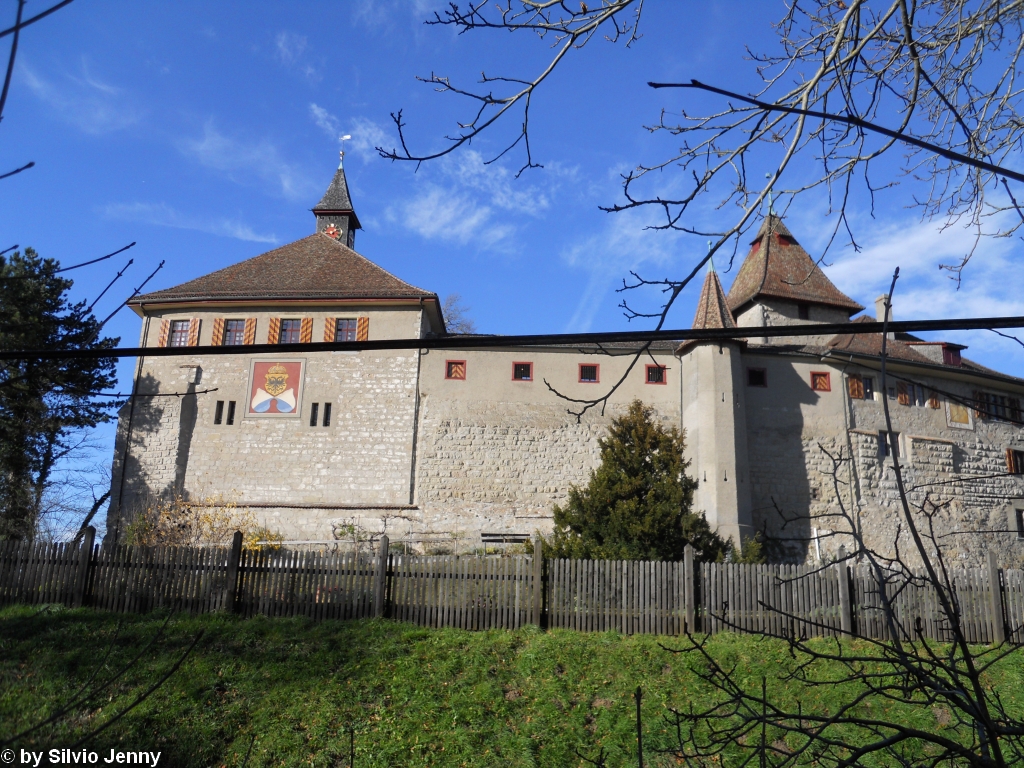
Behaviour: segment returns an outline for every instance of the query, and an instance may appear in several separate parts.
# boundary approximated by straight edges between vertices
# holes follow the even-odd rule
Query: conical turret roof
[[[865,308],[839,291],[810,256],[799,244],[779,217],[772,213],[765,220],[751,246],[751,250],[741,266],[728,294],[728,306],[734,312],[761,296],[779,298],[804,303],[810,303],[842,308],[853,314]]]
[[[728,305],[726,296],[718,277],[712,266],[706,276],[698,302],[697,308],[692,328],[697,329],[724,328],[735,328],[736,324]]]

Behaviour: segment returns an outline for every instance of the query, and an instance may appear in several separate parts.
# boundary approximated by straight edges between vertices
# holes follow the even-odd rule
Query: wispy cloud
[[[87,64],[83,61],[78,75],[66,74],[55,81],[43,76],[22,61],[18,66],[19,74],[34,95],[54,110],[60,118],[89,134],[99,135],[127,128],[138,123],[143,118],[143,111],[133,103],[131,97],[125,90],[103,81],[90,73]]]
[[[567,264],[587,274],[586,283],[573,314],[566,326],[566,332],[588,332],[598,311],[604,307],[609,296],[632,271],[642,272],[653,267],[665,268],[671,276],[677,276],[681,268],[682,233],[647,229],[654,221],[653,212],[633,210],[615,214],[607,219],[600,231],[571,246],[563,252],[562,257]],[[631,307],[644,301],[649,297],[639,295],[630,301]]]
[[[484,166],[481,154],[469,150],[455,158],[445,158],[431,169],[432,177],[417,177],[418,188],[412,198],[391,208],[388,217],[423,237],[507,252],[514,251],[515,226],[510,221],[509,212],[521,217],[541,215],[550,205],[550,191],[514,178],[514,173],[499,165]],[[362,135],[367,147],[377,140],[367,129]],[[545,177],[550,186],[560,183],[556,174]]]
[[[322,77],[319,70],[309,61],[309,57],[305,55],[308,47],[308,40],[305,36],[286,30],[278,33],[275,39],[275,54],[278,60],[286,67],[301,72],[308,80],[319,81]]]
[[[319,128],[325,132],[329,137],[336,140],[341,137],[339,120],[325,109],[314,103],[310,103],[310,109],[311,117]]]
[[[252,242],[276,244],[279,240],[273,235],[257,233],[241,221],[224,218],[215,219],[193,216],[182,213],[163,203],[111,203],[102,208],[102,213],[106,218],[190,230]]]
[[[306,199],[317,194],[316,186],[303,171],[283,158],[276,145],[266,139],[251,143],[229,137],[220,132],[212,120],[205,124],[201,138],[180,140],[177,144],[180,151],[206,167],[224,172],[236,180],[254,177],[278,187],[281,194],[290,199]]]
[[[339,141],[342,135],[351,135],[351,140],[347,143],[346,150],[356,155],[364,162],[379,158],[375,148],[387,143],[388,135],[378,124],[366,117],[358,116],[349,120],[346,124],[346,129],[342,131],[342,121],[325,108],[315,103],[310,103],[310,115],[316,125],[331,139]]]
[[[432,18],[433,12],[439,4],[433,0],[356,0],[353,5],[353,14],[356,21],[370,27],[378,28],[391,27],[397,19],[421,22],[428,18]]]

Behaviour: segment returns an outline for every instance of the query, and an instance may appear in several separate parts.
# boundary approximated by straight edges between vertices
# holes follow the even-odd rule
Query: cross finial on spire
[[[351,135],[347,135],[340,136],[341,148],[340,152],[339,169],[343,168],[343,162],[345,153],[344,148],[344,142],[351,139]]]
[[[709,260],[708,273],[714,273],[715,271],[713,260],[713,256],[709,255]],[[713,244],[712,240],[708,240],[707,243],[709,254],[711,253]]]
[[[769,216],[774,213],[773,208],[772,190],[770,186],[769,188],[767,197],[768,201],[768,212]],[[766,179],[772,179],[772,173],[766,173],[765,176]]]

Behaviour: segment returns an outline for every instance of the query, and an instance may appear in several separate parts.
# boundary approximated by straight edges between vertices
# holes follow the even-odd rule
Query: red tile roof
[[[336,240],[325,234],[315,234],[263,254],[177,286],[135,297],[130,303],[134,305],[188,301],[226,300],[349,299],[405,298],[433,297],[437,295],[404,282]]]
[[[748,255],[742,264],[728,294],[728,307],[734,312],[760,296],[780,298],[803,303],[813,303],[846,309],[852,314],[865,309],[836,288],[806,251],[800,246],[780,219],[772,213],[763,223]]]
[[[733,316],[728,306],[726,296],[716,272],[712,268],[708,272],[702,288],[692,328],[696,329],[719,328],[735,328],[736,326]]]

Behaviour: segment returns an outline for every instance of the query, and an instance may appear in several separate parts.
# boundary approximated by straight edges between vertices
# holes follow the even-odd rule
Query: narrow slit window
[[[831,392],[830,377],[830,372],[812,372],[810,373],[812,390],[826,392]]]
[[[864,377],[863,381],[864,389],[864,399],[869,400],[874,400],[874,382],[873,377]]]
[[[323,427],[329,427],[331,422],[332,408],[332,404],[328,402],[324,403],[323,414],[323,422],[322,420]]]
[[[595,364],[579,364],[579,382],[584,383],[599,383],[599,365]]]
[[[214,424],[218,425],[222,424],[223,419],[224,405],[224,401],[216,401],[215,411],[214,418]]]
[[[236,405],[236,401],[229,401],[228,403],[226,423],[229,426],[234,424],[235,419]]]
[[[667,384],[666,370],[665,366],[648,364],[646,367],[646,383],[651,384]]]
[[[319,414],[319,404],[315,402],[311,406],[311,410],[310,421],[309,425],[312,427],[316,427],[317,425]]]
[[[532,362],[513,362],[513,380],[518,381],[532,381],[533,377]]]
[[[1014,513],[1018,539],[1024,539],[1024,508],[1015,508]]]
[[[892,457],[895,453],[896,458],[900,458],[900,433],[879,431],[880,453],[880,457],[885,458]]]
[[[753,387],[767,387],[767,376],[766,369],[760,368],[747,368],[747,385]]]
[[[447,360],[445,366],[445,378],[448,380],[466,380],[466,360]]]

